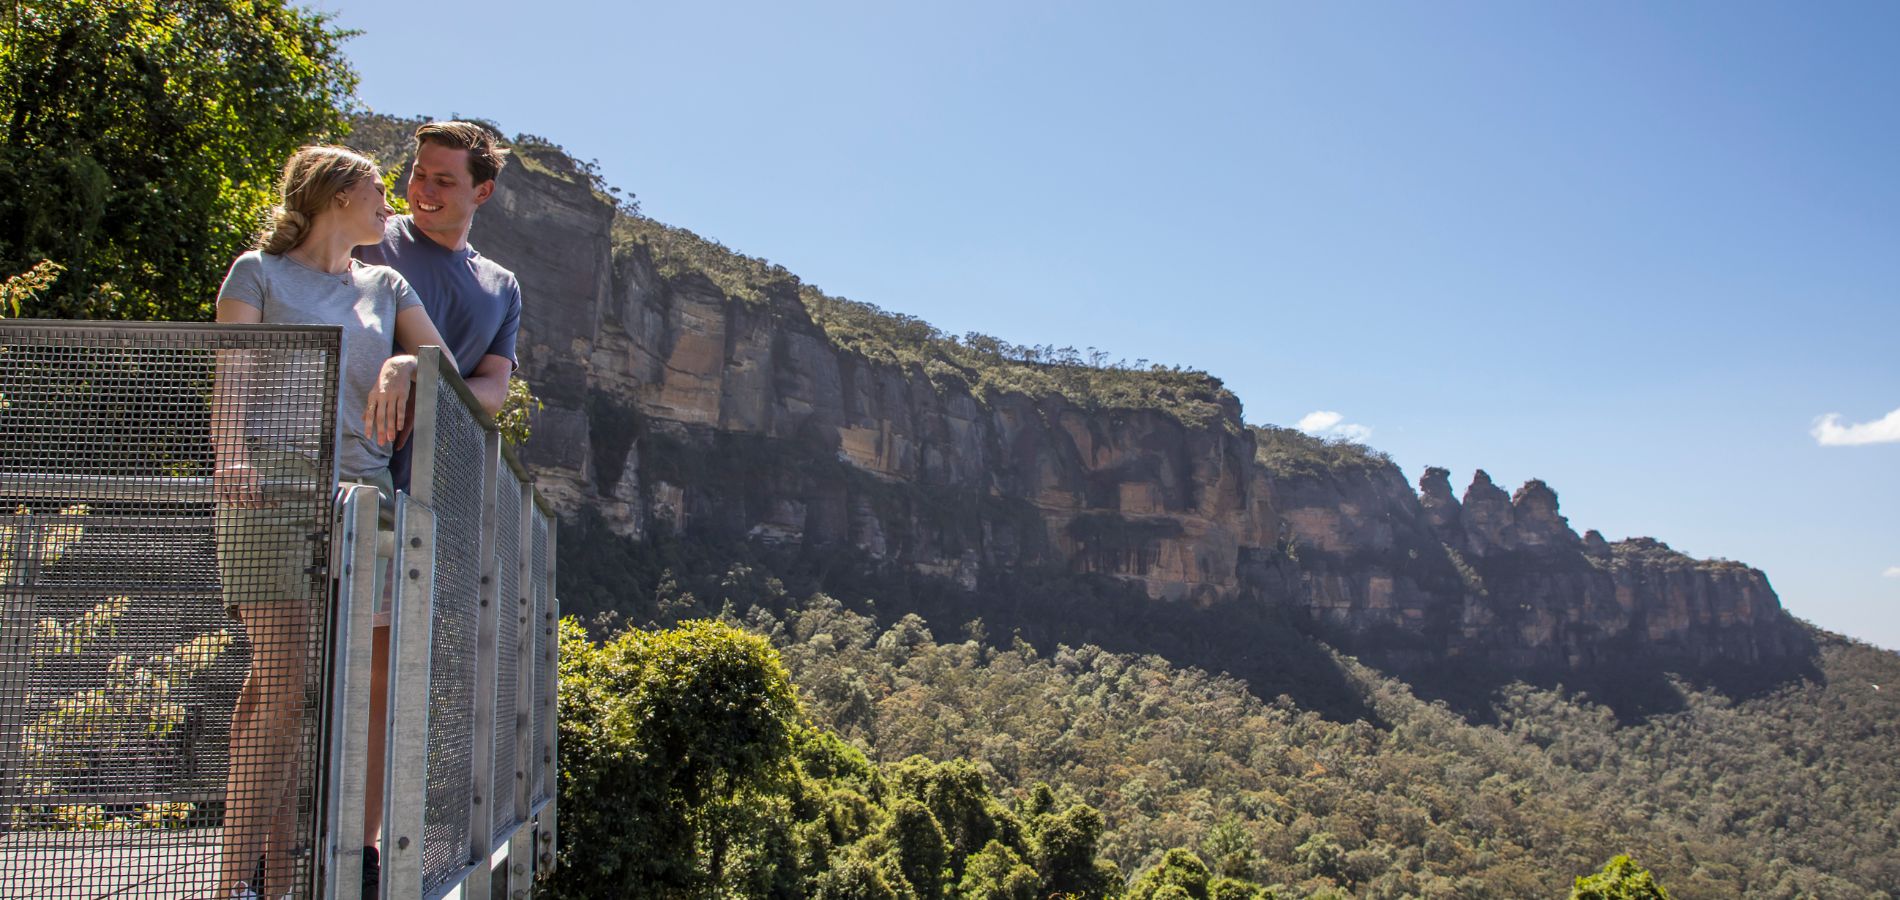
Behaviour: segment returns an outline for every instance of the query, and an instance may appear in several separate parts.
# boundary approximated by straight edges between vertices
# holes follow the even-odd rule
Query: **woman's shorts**
[[[327,560],[323,558],[324,536],[331,510],[326,473],[318,473],[313,460],[301,453],[254,448],[250,456],[262,487],[259,501],[250,507],[220,502],[216,512],[216,543],[224,606],[235,616],[245,605],[263,602],[310,602],[325,595]],[[342,480],[376,485],[386,504],[393,495],[393,484],[387,467],[346,477]]]
[[[250,461],[260,484],[258,500],[246,506],[220,501],[215,512],[216,545],[224,606],[232,613],[256,603],[309,603],[322,594],[325,560],[319,559],[329,506],[325,482],[308,456],[294,452],[253,447]]]

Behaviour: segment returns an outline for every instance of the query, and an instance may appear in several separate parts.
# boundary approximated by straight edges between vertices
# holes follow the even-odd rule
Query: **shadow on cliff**
[[[701,532],[659,533],[637,542],[614,535],[592,509],[562,523],[559,566],[563,611],[587,621],[605,612],[635,623],[662,623],[756,605],[784,614],[794,602],[821,590],[887,626],[910,612],[921,616],[941,635],[961,634],[972,620],[981,620],[986,641],[1005,648],[1017,637],[1048,654],[1058,645],[1095,645],[1114,653],[1153,654],[1176,664],[1234,676],[1265,701],[1282,696],[1333,721],[1382,723],[1332,657],[1329,643],[1408,683],[1417,698],[1443,702],[1473,724],[1496,724],[1494,705],[1504,687],[1517,683],[1556,688],[1605,706],[1627,725],[1687,709],[1686,689],[1715,692],[1737,701],[1762,696],[1796,681],[1821,678],[1812,634],[1790,622],[1787,655],[1757,663],[1699,662],[1693,652],[1655,649],[1578,668],[1516,668],[1427,658],[1428,635],[1402,635],[1382,644],[1365,636],[1334,635],[1264,603],[1227,603],[1208,608],[1152,600],[1138,587],[1110,578],[1039,569],[986,579],[973,592],[941,579],[885,566],[856,551],[736,541]]]
[[[971,592],[943,579],[882,566],[857,551],[725,540],[706,533],[657,534],[636,542],[613,534],[595,511],[587,510],[562,522],[558,565],[563,613],[589,622],[603,615],[612,620],[660,624],[757,605],[782,615],[799,599],[821,590],[886,626],[910,612],[921,616],[940,635],[963,634],[967,624],[980,619],[985,641],[1004,648],[1018,637],[1048,654],[1059,645],[1093,644],[1111,652],[1156,655],[1175,665],[1225,673],[1243,681],[1255,695],[1270,701],[1283,694],[1299,707],[1339,722],[1359,720],[1382,724],[1324,646],[1266,607],[1233,603],[1208,609],[1154,601],[1138,588],[1111,578],[1039,570],[986,580]]]
[[[1690,707],[1685,691],[1715,692],[1735,702],[1762,697],[1801,680],[1824,681],[1812,640],[1804,637],[1806,652],[1750,664],[1727,662],[1699,662],[1686,654],[1673,658],[1666,652],[1651,653],[1642,658],[1607,661],[1576,669],[1545,667],[1527,670],[1454,663],[1385,667],[1385,672],[1409,682],[1415,695],[1425,701],[1441,701],[1473,724],[1497,725],[1495,704],[1505,686],[1522,683],[1545,689],[1562,688],[1566,693],[1610,709],[1622,724],[1637,725],[1655,716],[1682,712]],[[1376,654],[1366,660],[1377,665]]]
[[[1270,608],[1254,604],[1228,603],[1205,608],[1153,600],[1139,587],[1108,577],[1042,570],[986,580],[970,593],[935,579],[913,578],[905,591],[887,583],[868,587],[879,600],[880,618],[894,618],[912,610],[934,624],[953,625],[980,617],[992,639],[1003,643],[1018,636],[1046,654],[1060,644],[1075,646],[1091,644],[1116,653],[1157,655],[1175,666],[1198,668],[1240,679],[1254,695],[1269,702],[1283,695],[1299,707],[1336,722],[1364,721],[1385,725],[1338,666],[1328,649]],[[904,608],[890,608],[894,600]]]

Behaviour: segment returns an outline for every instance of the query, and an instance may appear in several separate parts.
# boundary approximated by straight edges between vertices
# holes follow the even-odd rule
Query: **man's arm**
[[[484,410],[492,417],[497,416],[506,399],[510,380],[516,367],[516,340],[520,324],[522,305],[519,286],[511,272],[507,276],[507,284],[505,313],[496,333],[472,374],[466,381]]]
[[[475,370],[465,382],[485,412],[492,417],[498,414],[507,395],[509,381],[514,368],[514,362],[503,355],[487,354],[482,357]]]

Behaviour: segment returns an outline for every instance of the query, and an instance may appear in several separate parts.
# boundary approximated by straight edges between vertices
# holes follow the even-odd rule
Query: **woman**
[[[312,519],[328,512],[273,500],[270,484],[323,484],[329,474],[315,471],[320,454],[272,431],[248,406],[280,401],[264,360],[230,353],[220,361],[213,427],[217,455],[218,545],[225,604],[244,625],[252,646],[252,663],[233,715],[220,882],[231,898],[254,898],[291,889],[303,851],[296,845],[298,779],[305,694],[316,671],[313,625],[316,589],[307,570]],[[338,325],[344,328],[344,357],[338,362],[336,460],[342,480],[376,484],[389,493],[388,462],[393,442],[403,427],[419,346],[443,343],[412,288],[392,269],[353,261],[352,248],[381,241],[389,209],[377,165],[359,154],[341,147],[313,146],[300,149],[286,164],[280,186],[280,204],[257,246],[234,261],[217,298],[217,322]]]

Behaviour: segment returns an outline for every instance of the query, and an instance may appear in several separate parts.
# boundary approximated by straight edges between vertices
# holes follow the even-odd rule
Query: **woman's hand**
[[[259,473],[248,460],[235,460],[227,461],[221,459],[213,469],[214,495],[217,501],[232,508],[258,508],[264,506]]]
[[[409,400],[417,365],[417,358],[409,353],[389,357],[381,367],[376,384],[367,397],[363,422],[365,431],[376,444],[388,444],[394,441],[407,425]]]

